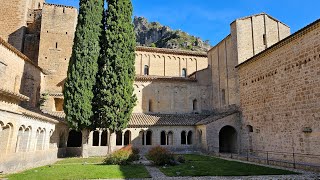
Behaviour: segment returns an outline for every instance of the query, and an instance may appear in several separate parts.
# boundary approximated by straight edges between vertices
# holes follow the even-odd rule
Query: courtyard
[[[199,177],[212,179],[209,177],[233,177],[238,176],[238,179],[254,176],[269,177],[279,177],[279,175],[283,177],[306,177],[305,179],[311,178],[313,176],[306,176],[296,172],[251,164],[227,160],[209,156],[189,154],[184,155],[186,162],[175,166],[155,166],[143,163],[141,164],[123,165],[104,165],[103,163],[104,157],[78,158],[68,158],[60,160],[54,164],[32,169],[18,173],[5,176],[1,176],[10,180],[21,179],[43,179],[47,180],[54,179],[110,179],[153,178],[153,179],[178,177],[182,178]]]

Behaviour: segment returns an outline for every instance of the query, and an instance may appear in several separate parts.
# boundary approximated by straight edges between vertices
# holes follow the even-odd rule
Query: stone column
[[[89,130],[85,129],[86,130],[82,130],[82,158],[87,158],[89,157],[88,152],[88,144],[89,134]]]
[[[147,145],[146,142],[147,142],[146,139],[146,134],[148,133],[144,132],[143,134],[144,138],[144,145],[146,146]]]
[[[99,145],[97,146],[101,146],[101,138],[102,132],[103,131],[99,130]]]
[[[122,146],[124,146],[124,133],[121,133],[122,139]]]

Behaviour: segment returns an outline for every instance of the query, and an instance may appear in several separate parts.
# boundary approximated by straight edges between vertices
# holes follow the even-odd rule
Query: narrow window
[[[42,8],[41,7],[40,1],[38,4],[38,9]]]
[[[193,135],[192,131],[189,131],[187,137],[187,144],[190,145],[192,144],[192,135]]]
[[[248,132],[253,132],[253,126],[249,125],[247,125],[247,128]]]
[[[162,137],[160,137],[161,145],[166,145],[166,135],[165,131],[162,131],[160,136]]]
[[[184,145],[186,144],[186,133],[187,132],[183,131],[181,133],[181,144]]]
[[[150,66],[146,65],[144,67],[144,75],[149,75],[149,67]]]
[[[99,146],[99,131],[94,131],[93,134],[93,142],[92,146]]]
[[[124,144],[125,146],[131,144],[131,130],[130,132],[129,130],[125,132],[124,137]]]
[[[116,134],[116,146],[122,146],[122,132],[121,131],[117,131]]]
[[[58,47],[58,43],[56,41],[56,50]]]
[[[63,8],[63,13],[65,13],[65,8]]]
[[[182,70],[182,77],[187,77],[187,70],[188,69],[184,68]]]
[[[153,105],[152,100],[149,100],[149,112],[153,112]]]
[[[221,97],[222,101],[222,104],[225,105],[226,103],[225,93],[225,89],[222,89]]]
[[[197,111],[198,109],[198,104],[196,99],[194,99],[193,102],[193,111]]]
[[[101,144],[99,145],[103,146],[107,146],[108,142],[108,133],[106,130],[102,132],[101,137]]]
[[[146,145],[152,145],[152,132],[151,131],[147,131],[146,134]]]
[[[268,45],[267,44],[266,34],[263,34],[263,41],[264,45]]]

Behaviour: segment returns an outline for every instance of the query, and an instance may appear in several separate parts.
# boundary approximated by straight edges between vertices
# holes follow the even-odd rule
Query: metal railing
[[[320,155],[311,154],[307,154],[292,152],[280,152],[274,151],[252,150],[240,150],[242,151],[228,149],[226,150],[221,149],[218,147],[211,148],[210,147],[210,152],[219,157],[223,157],[228,158],[242,160],[250,162],[255,162],[270,165],[274,165],[293,168],[296,169],[303,169],[316,171],[320,171]]]

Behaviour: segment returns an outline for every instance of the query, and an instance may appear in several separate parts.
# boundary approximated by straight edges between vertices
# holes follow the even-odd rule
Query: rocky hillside
[[[135,31],[137,39],[137,45],[142,46],[154,47],[165,48],[185,50],[200,51],[206,51],[210,49],[210,45],[209,45],[208,41],[204,41],[197,37],[188,34],[180,30],[171,30],[168,26],[163,26],[157,22],[153,22],[149,23],[146,18],[140,17],[134,17],[134,21]]]

